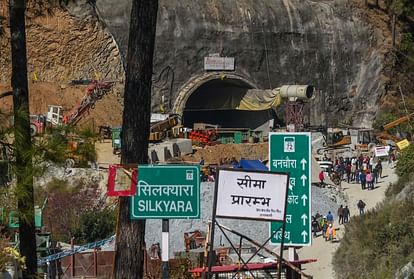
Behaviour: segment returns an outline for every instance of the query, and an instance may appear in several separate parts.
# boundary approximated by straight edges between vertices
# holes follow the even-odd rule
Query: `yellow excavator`
[[[390,142],[392,142],[396,143],[404,139],[404,138],[399,137],[392,134],[390,132],[391,129],[396,127],[403,123],[408,122],[413,119],[414,119],[414,112],[409,114],[388,123],[382,126],[381,127],[381,132],[377,135],[377,139],[381,144],[386,145],[390,144]],[[410,140],[412,139],[407,139]]]
[[[305,131],[318,132],[322,133],[324,140],[323,147],[318,149],[317,150],[317,154],[322,155],[325,151],[339,150],[346,151],[351,149],[350,145],[351,143],[351,136],[347,134],[345,136],[342,129],[333,128],[329,128],[325,126],[319,125],[321,126],[305,126]]]

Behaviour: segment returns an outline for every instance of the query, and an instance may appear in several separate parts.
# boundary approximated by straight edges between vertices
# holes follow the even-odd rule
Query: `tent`
[[[260,160],[251,160],[241,159],[239,163],[235,165],[235,168],[247,170],[255,170],[268,171],[268,167],[263,164]]]

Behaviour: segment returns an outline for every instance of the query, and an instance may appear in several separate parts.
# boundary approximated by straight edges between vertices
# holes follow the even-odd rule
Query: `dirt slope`
[[[59,105],[63,107],[66,113],[68,112],[78,105],[82,98],[86,93],[86,86],[69,86],[63,83],[37,82],[29,84],[30,104],[30,114],[46,114],[48,105]],[[122,118],[122,113],[123,109],[117,92],[113,90],[96,103],[95,109],[91,109],[89,115],[86,113],[84,119],[78,124],[80,125],[85,124],[98,126],[100,125],[115,126],[120,125]],[[7,112],[12,112],[12,97],[6,97],[1,100],[0,105],[0,111]],[[10,87],[4,84],[0,84],[0,92],[10,90]]]

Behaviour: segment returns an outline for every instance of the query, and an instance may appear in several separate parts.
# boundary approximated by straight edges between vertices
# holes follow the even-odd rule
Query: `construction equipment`
[[[110,139],[112,138],[112,134],[111,127],[107,126],[105,126],[101,125],[100,127],[99,125],[99,135],[101,139],[102,140],[106,139]]]
[[[179,120],[179,115],[175,114],[171,114],[166,119],[152,123],[150,127],[149,142],[158,142],[166,138],[171,137],[178,137],[178,129],[173,129],[178,126]],[[121,139],[122,127],[117,127],[111,129],[112,135],[112,140],[113,154],[119,154],[121,147]]]
[[[357,142],[355,145],[355,150],[361,152],[368,152],[372,150],[378,143],[378,142],[374,129],[368,129],[362,128],[357,130],[358,134],[357,135]]]
[[[50,105],[48,106],[47,121],[53,125],[59,125],[63,124],[72,126],[77,124],[84,116],[87,111],[88,113],[90,109],[94,109],[97,101],[103,98],[111,89],[115,81],[101,81],[93,80],[87,87],[87,92],[78,105],[73,108],[67,115],[63,115],[63,108],[60,106]]]
[[[191,139],[193,144],[202,146],[209,145],[210,145],[217,140],[217,133],[216,129],[208,129],[204,130],[194,130],[190,132],[189,131],[188,138]]]
[[[35,136],[35,135],[43,133],[46,127],[46,117],[43,115],[30,115],[30,132],[31,136]]]
[[[158,141],[171,135],[168,134],[174,126],[178,125],[179,117],[177,114],[174,114],[169,116],[164,120],[162,120],[151,125],[150,129],[150,133],[149,140],[151,142]]]
[[[396,143],[404,139],[404,137],[402,137],[396,136],[390,133],[391,129],[396,127],[403,123],[408,122],[412,119],[414,118],[414,112],[395,120],[390,122],[382,126],[381,127],[381,132],[377,135],[377,139],[381,144],[386,145]]]
[[[204,246],[206,241],[206,233],[199,230],[194,230],[196,231],[185,232],[184,235],[185,250],[188,252],[188,251],[199,248]]]
[[[94,151],[91,151],[94,144],[94,140],[86,140],[79,137],[75,135],[66,135],[67,142],[67,146],[65,156],[65,168],[72,168],[76,166],[80,166],[85,165],[90,161],[94,161],[96,156],[94,155]]]
[[[351,149],[350,144],[351,146],[351,137],[349,134],[345,135],[344,134],[342,129],[334,128],[328,128],[324,126],[320,125],[321,126],[305,126],[305,131],[318,132],[322,133],[324,140],[324,144],[323,142],[324,147],[317,149],[317,154],[321,155],[325,152],[335,150],[341,150],[346,151]]]

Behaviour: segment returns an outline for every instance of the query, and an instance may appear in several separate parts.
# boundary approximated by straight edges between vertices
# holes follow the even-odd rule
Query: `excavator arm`
[[[385,145],[389,144],[389,141],[397,142],[402,140],[402,139],[389,133],[389,130],[396,127],[401,124],[409,121],[414,118],[414,112],[409,114],[391,122],[386,124],[381,127],[382,130],[380,134],[377,135],[377,140],[380,142]]]
[[[409,114],[391,122],[386,124],[382,126],[382,129],[387,132],[388,132],[388,130],[397,126],[405,122],[407,122],[414,118],[414,112],[410,114]]]

